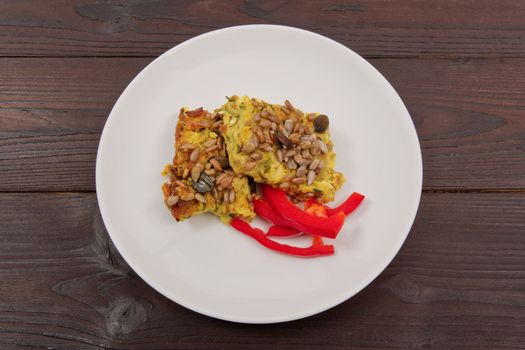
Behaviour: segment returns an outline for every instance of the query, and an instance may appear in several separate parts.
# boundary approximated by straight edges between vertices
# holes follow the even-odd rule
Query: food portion
[[[304,113],[287,101],[284,105],[270,104],[254,98],[233,96],[217,112],[222,113],[224,125],[221,129],[227,147],[230,163],[235,173],[250,176],[258,183],[270,184],[281,189],[298,200],[313,198],[323,203],[333,200],[335,192],[341,187],[345,180],[343,175],[335,170],[335,155],[329,133],[329,120],[327,116],[317,113]]]
[[[201,108],[192,111],[182,108],[180,112],[175,134],[175,155],[171,164],[165,167],[164,173],[169,179],[162,187],[165,202],[176,220],[180,221],[201,213],[210,212],[218,216],[226,222],[235,217],[251,220],[255,215],[251,201],[251,193],[248,178],[233,171],[230,166],[223,139],[218,130],[222,123],[220,114],[212,114]]]
[[[267,248],[285,254],[306,257],[330,256],[335,252],[333,244],[325,244],[323,239],[335,239],[341,231],[347,216],[355,210],[365,197],[356,192],[339,206],[332,208],[323,204],[333,200],[336,191],[341,187],[345,180],[343,175],[335,170],[335,155],[329,132],[329,117],[318,113],[304,113],[295,107],[287,100],[283,105],[271,104],[255,98],[234,96],[228,98],[228,102],[212,113],[200,108],[193,110],[181,109],[175,132],[175,155],[171,163],[165,167],[163,174],[169,179],[162,186],[164,201],[174,218],[179,221],[201,213],[210,212],[235,229],[252,238]],[[272,237],[289,238],[304,234],[312,236],[312,244],[308,247],[298,247],[275,241]],[[271,224],[267,232],[252,227],[249,222],[257,215]],[[295,204],[304,201],[304,210]]]

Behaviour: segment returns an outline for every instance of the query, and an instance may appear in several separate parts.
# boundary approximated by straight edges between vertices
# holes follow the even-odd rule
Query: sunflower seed
[[[269,116],[269,114],[267,110],[264,110],[260,113],[261,117],[266,118],[270,117]]]
[[[258,163],[254,161],[250,161],[244,164],[244,170],[248,171],[254,169],[257,164]]]
[[[280,161],[278,162],[283,162],[283,154],[281,150],[279,148],[276,153],[277,159]]]
[[[211,175],[215,175],[216,174],[216,170],[212,168],[210,169],[208,169],[204,170],[204,173],[211,176]]]
[[[294,161],[298,164],[300,165],[304,162],[304,158],[299,154],[295,154],[293,157]]]
[[[285,104],[288,109],[292,110],[296,109],[294,107],[289,100],[285,100]]]
[[[294,133],[298,133],[301,125],[302,124],[298,123],[296,124],[295,125],[293,131]]]
[[[169,206],[173,206],[178,202],[179,198],[179,196],[169,196],[167,200],[167,205]]]
[[[195,195],[195,199],[200,202],[202,203],[206,203],[206,199],[205,199],[204,195],[200,194],[202,193],[198,193],[196,194]]]
[[[235,201],[235,193],[234,189],[231,189],[229,193],[229,202],[232,203]]]
[[[218,192],[216,188],[214,186],[212,190],[212,195],[215,200],[217,201],[218,199]]]
[[[255,145],[251,142],[247,142],[242,148],[241,151],[246,154],[251,154],[255,149]]]
[[[270,131],[264,131],[264,138],[266,143],[272,144],[273,142],[272,138],[269,132]]]
[[[293,120],[289,119],[287,119],[284,123],[284,127],[287,132],[290,133],[292,132],[295,125],[294,124]]]
[[[294,133],[292,134],[288,137],[291,142],[295,144],[298,144],[301,140],[301,135],[298,133]]]
[[[212,165],[215,170],[220,172],[221,171],[223,170],[220,164],[215,158],[211,158],[209,161]]]
[[[192,150],[196,148],[197,146],[193,144],[189,143],[185,143],[179,146],[180,151],[181,150]]]
[[[327,154],[328,152],[328,148],[327,146],[323,141],[319,140],[318,142],[319,148],[323,154]]]
[[[210,153],[218,149],[219,146],[217,144],[212,146],[211,146],[205,149],[205,153]]]
[[[200,121],[195,121],[194,124],[195,125],[199,127],[205,128],[209,128],[211,126],[210,121],[206,120],[198,120]]]
[[[260,144],[259,148],[264,151],[266,152],[270,152],[274,150],[273,149],[271,145],[266,143],[265,143],[261,145]]]
[[[310,113],[306,115],[306,117],[309,121],[313,121],[316,117],[316,114],[314,113]]]
[[[272,122],[268,121],[270,120],[264,119],[262,120],[261,120],[259,124],[262,128],[267,129],[271,128]]]
[[[314,182],[316,175],[315,171],[310,170],[308,173],[307,178],[307,184],[310,185]]]
[[[315,142],[317,138],[316,135],[304,135],[300,137],[301,142],[311,142],[311,143]]]
[[[301,155],[305,160],[307,159],[311,159],[312,156],[309,149],[305,149],[301,151]]]
[[[299,143],[299,147],[303,149],[308,149],[312,147],[312,143],[308,141],[303,141]]]
[[[282,189],[285,189],[289,188],[289,183],[285,182],[282,183],[278,186]]]
[[[200,152],[198,148],[195,148],[192,152],[189,159],[190,159],[191,162],[196,162],[198,159]]]
[[[223,179],[227,176],[228,176],[227,174],[223,173],[222,173],[216,177],[215,182],[217,185],[220,184]]]
[[[289,115],[291,114],[291,110],[286,107],[287,106],[283,106],[282,105],[281,110],[285,115]]]
[[[295,149],[291,149],[287,151],[286,151],[283,156],[286,157],[291,157],[295,155],[296,154],[296,150]]]
[[[223,204],[227,205],[229,202],[229,196],[228,191],[225,191],[223,194]]]
[[[180,197],[180,200],[187,201],[193,200],[195,198],[195,194],[193,192],[189,192],[187,193],[186,193]]]
[[[182,178],[184,179],[188,177],[190,170],[187,168],[186,167],[183,171]]]
[[[195,181],[197,181],[199,178],[204,168],[205,167],[201,164],[199,163],[194,166],[193,167],[191,171],[191,178]]]
[[[312,149],[311,147],[310,151],[312,154],[312,155],[316,156],[320,154],[321,154],[321,152],[318,141],[317,140],[313,142],[312,143]]]
[[[216,144],[217,142],[217,140],[215,139],[211,139],[207,141],[204,144],[205,147],[210,147]]]
[[[316,158],[316,159],[313,160],[309,167],[310,170],[315,170],[318,166],[320,162],[320,160]]]
[[[227,175],[226,175],[219,184],[221,188],[229,188],[231,185],[233,181],[233,176]]]
[[[175,181],[175,182],[178,186],[185,187],[186,185],[186,184],[179,180]]]
[[[267,108],[266,110],[269,115],[273,117],[276,117],[276,115],[273,109],[271,108]]]
[[[258,160],[262,159],[262,155],[259,153],[252,153],[250,156],[250,158],[257,161]]]
[[[293,159],[289,159],[286,164],[287,168],[290,169],[297,169],[297,165]]]
[[[307,171],[308,171],[306,166],[305,165],[301,165],[297,170],[296,172],[296,176],[298,177],[302,177],[302,176],[306,175]]]
[[[303,184],[307,182],[305,181],[307,181],[305,177],[304,176],[302,177],[297,177],[291,180],[294,184]]]
[[[264,135],[261,129],[260,130],[259,128],[255,130],[255,135],[259,143],[260,141],[261,143],[265,141],[264,136]]]
[[[219,151],[220,150],[222,150],[223,146],[223,141],[222,137],[219,137],[217,143]]]

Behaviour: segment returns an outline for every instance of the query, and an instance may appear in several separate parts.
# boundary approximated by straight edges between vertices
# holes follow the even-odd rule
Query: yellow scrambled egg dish
[[[314,131],[313,121],[320,113],[306,114],[291,106],[268,104],[263,101],[245,96],[233,96],[217,112],[221,113],[224,125],[221,130],[226,142],[230,164],[236,173],[253,177],[255,182],[268,184],[281,187],[288,193],[296,198],[303,199],[314,197],[319,201],[324,203],[332,200],[336,191],[341,187],[345,180],[343,175],[335,170],[336,155],[332,151],[333,146],[328,130],[318,133]],[[281,126],[290,118],[290,108],[294,108],[293,117],[296,121],[295,125],[303,126],[302,139],[316,137],[315,143],[321,141],[326,152],[310,152],[311,158],[307,160],[318,159],[323,168],[319,170],[311,183],[301,181],[304,175],[297,177],[300,166],[297,162],[290,164],[279,158],[277,152],[280,148],[273,139],[262,141],[265,137],[264,133],[271,133],[273,125],[262,121],[266,120]],[[243,146],[256,140],[258,144],[256,150],[252,153],[243,152]],[[258,139],[254,135],[258,129],[263,129],[263,137]],[[302,142],[298,142],[293,148],[298,149]],[[264,117],[263,111],[268,111],[268,118]],[[264,127],[270,124],[269,128],[258,128],[262,123]],[[281,149],[281,153],[285,155],[288,150]],[[306,149],[312,151],[312,146]],[[266,148],[261,150],[261,145]],[[254,158],[254,153],[259,155]],[[289,134],[293,135],[293,129]],[[294,159],[294,156],[288,158]]]
[[[171,164],[166,166],[162,174],[169,178],[162,186],[165,203],[177,221],[183,220],[195,215],[207,212],[217,215],[224,223],[234,217],[250,220],[255,216],[251,200],[256,188],[250,185],[251,181],[281,188],[298,201],[313,198],[323,203],[333,200],[334,195],[344,182],[344,176],[335,170],[335,155],[328,128],[328,117],[317,113],[304,113],[287,101],[283,105],[269,104],[256,98],[233,96],[212,114],[201,108],[193,110],[181,108],[175,134],[175,155]]]

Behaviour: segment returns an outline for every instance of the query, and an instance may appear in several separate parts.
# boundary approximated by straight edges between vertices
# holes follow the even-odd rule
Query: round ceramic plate
[[[422,164],[419,144],[413,123],[401,99],[384,77],[367,62],[348,48],[317,34],[289,27],[266,25],[254,25],[228,28],[201,35],[176,46],[152,62],[129,85],[117,101],[104,128],[97,156],[96,179],[98,201],[104,222],[113,242],[129,265],[150,285],[168,298],[194,311],[220,319],[249,323],[267,323],[294,320],[318,313],[347,300],[366,286],[383,271],[401,247],[411,227],[418,208],[422,184]],[[163,204],[161,170],[173,157],[174,132],[180,107],[215,109],[226,101],[225,97],[233,94],[259,97],[273,103],[282,103],[286,98],[303,111],[319,111],[330,116],[330,130],[337,155],[337,169],[346,175],[347,182],[337,195],[335,202],[340,202],[355,190],[368,196],[362,206],[350,216],[335,242],[336,252],[334,256],[310,259],[298,258],[270,251],[248,237],[224,225],[210,213],[177,224]]]

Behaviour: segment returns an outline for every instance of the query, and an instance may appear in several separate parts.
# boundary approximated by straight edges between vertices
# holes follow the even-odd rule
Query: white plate
[[[310,32],[288,27],[268,25],[252,25],[217,30],[186,41],[157,58],[132,81],[117,101],[104,128],[97,156],[96,183],[99,206],[107,229],[114,243],[128,264],[151,286],[170,299],[194,311],[221,319],[249,323],[267,323],[294,320],[318,313],[345,301],[365,287],[389,264],[404,242],[417,212],[422,184],[422,163],[418,139],[409,114],[396,92],[380,73],[353,51],[329,39]],[[320,111],[330,116],[331,132],[337,154],[337,168],[345,174],[347,182],[337,195],[338,202],[355,190],[367,195],[365,202],[349,219],[335,242],[335,256],[312,259],[296,258],[269,251],[249,238],[222,224],[213,215],[203,215],[179,224],[175,221],[164,206],[160,189],[163,179],[160,174],[162,167],[172,159],[174,130],[180,106],[203,107],[212,110],[225,102],[225,96],[234,94],[254,96],[279,104],[287,98],[304,111]]]

